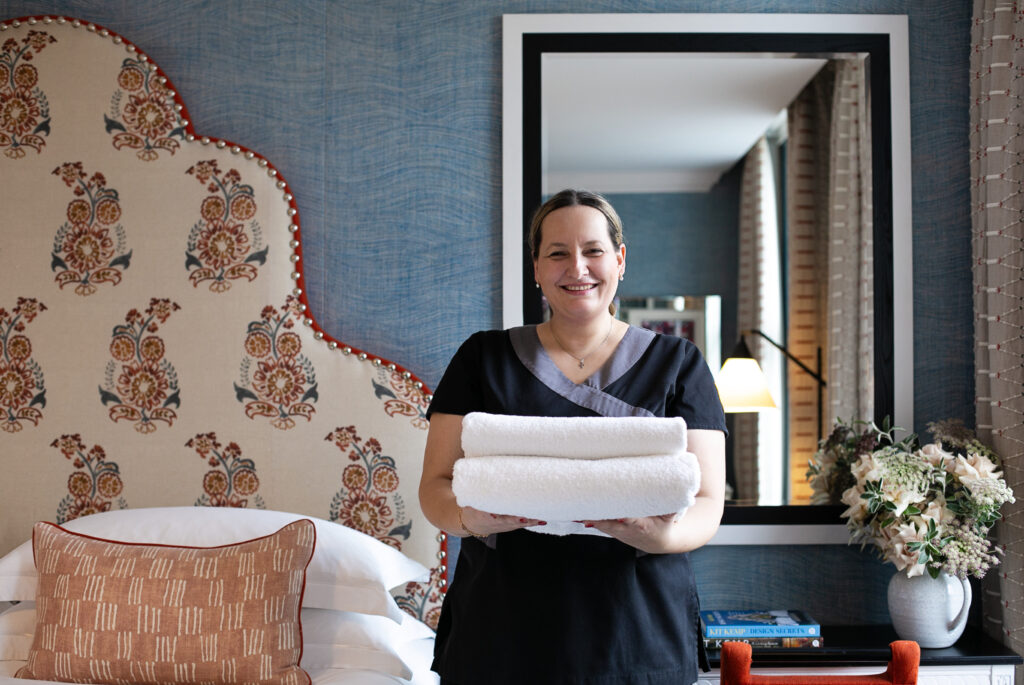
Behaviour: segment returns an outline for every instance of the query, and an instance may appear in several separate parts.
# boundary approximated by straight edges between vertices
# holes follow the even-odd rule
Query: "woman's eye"
[[[593,248],[589,250],[588,249],[587,254],[590,255],[599,256],[603,254],[604,254],[604,250],[599,248]]]

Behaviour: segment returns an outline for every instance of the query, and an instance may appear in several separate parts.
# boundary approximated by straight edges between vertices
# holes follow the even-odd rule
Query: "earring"
[[[539,282],[535,282],[535,286],[538,290],[540,287]]]
[[[617,280],[621,281],[619,282],[624,281],[624,273],[623,273],[619,275],[619,279]]]

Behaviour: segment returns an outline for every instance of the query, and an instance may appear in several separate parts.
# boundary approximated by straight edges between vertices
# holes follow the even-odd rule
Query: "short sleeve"
[[[435,390],[427,412],[428,421],[434,412],[458,415],[464,415],[476,410],[482,405],[483,399],[481,384],[481,360],[483,337],[479,331],[463,342],[450,362]]]
[[[724,413],[719,394],[710,370],[703,356],[695,345],[686,345],[686,353],[679,368],[674,396],[666,411],[668,415],[680,416],[686,420],[688,428],[695,429],[720,430],[727,433]]]

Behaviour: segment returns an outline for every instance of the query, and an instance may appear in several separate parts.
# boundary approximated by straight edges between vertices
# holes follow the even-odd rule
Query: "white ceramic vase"
[[[933,579],[928,573],[910,578],[902,571],[897,571],[888,584],[888,606],[892,623],[897,634],[902,639],[916,641],[923,648],[943,648],[952,645],[964,631],[972,599],[971,586],[966,579],[962,580],[944,573]]]

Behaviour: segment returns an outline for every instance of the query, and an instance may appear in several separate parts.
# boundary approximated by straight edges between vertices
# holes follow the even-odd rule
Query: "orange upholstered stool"
[[[750,670],[752,655],[750,644],[741,642],[725,642],[722,647],[720,669],[722,685],[916,685],[920,654],[920,647],[915,641],[895,641],[890,644],[892,657],[885,672],[875,675],[751,675]]]

